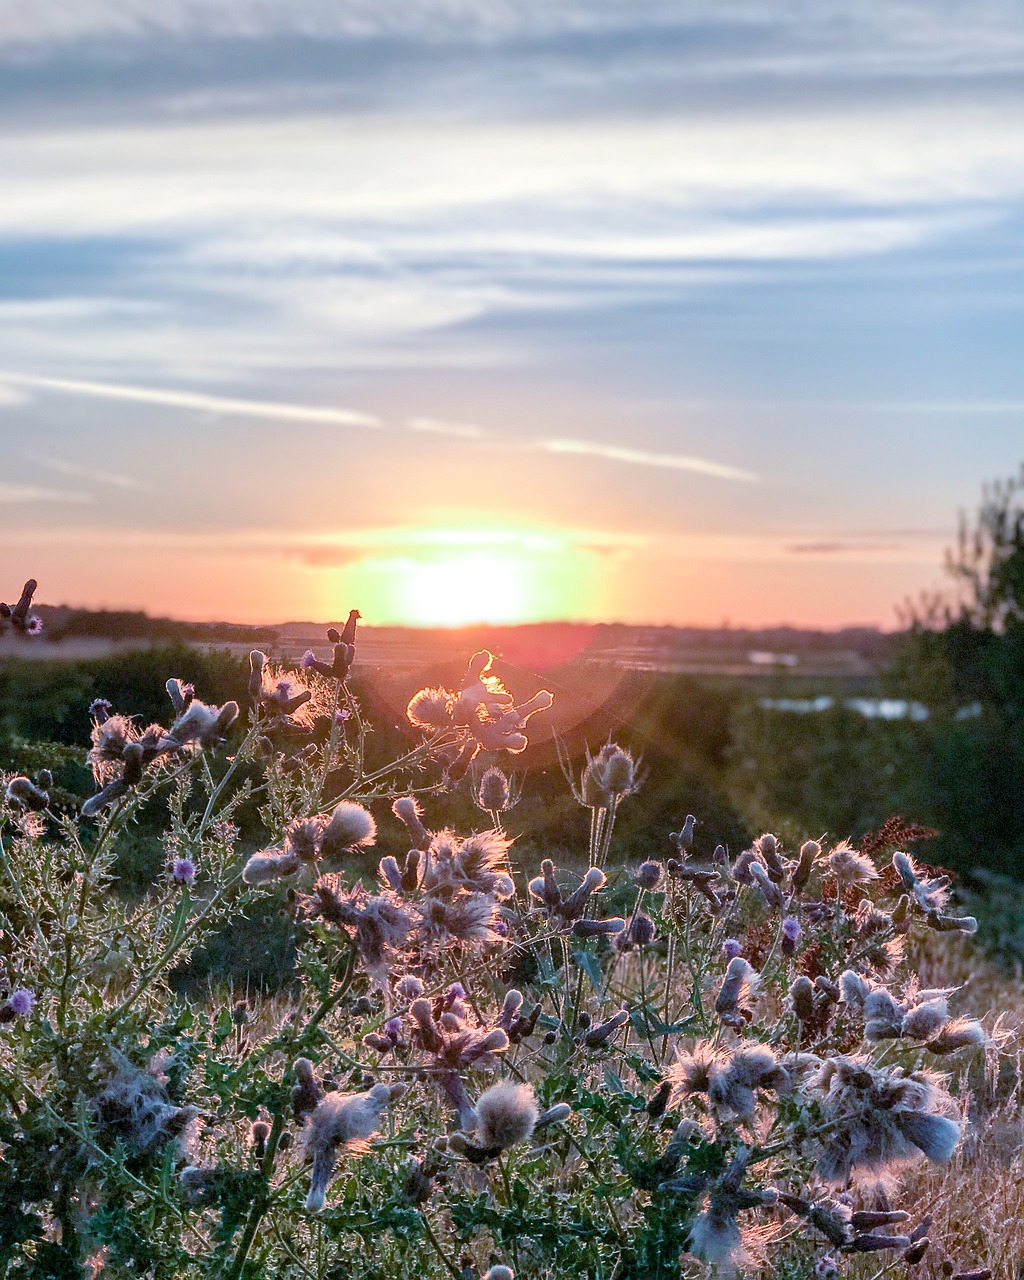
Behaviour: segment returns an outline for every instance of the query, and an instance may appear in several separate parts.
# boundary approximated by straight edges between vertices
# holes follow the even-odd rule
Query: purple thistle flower
[[[7,1007],[13,1015],[21,1017],[26,1016],[31,1012],[35,1002],[35,994],[28,988],[16,988],[11,994],[7,1002]]]
[[[509,926],[504,920],[498,919],[491,926],[494,933],[503,937],[507,936],[509,932]]]
[[[795,953],[796,945],[800,938],[802,931],[799,920],[795,917],[787,916],[782,923],[781,930],[782,936],[781,949],[785,955],[791,956]]]
[[[742,947],[739,941],[733,938],[728,938],[724,940],[722,947],[723,955],[726,961],[731,961],[742,954]]]
[[[467,994],[465,988],[461,982],[455,982],[449,987],[448,994],[449,999],[454,1000],[464,1000]]]
[[[171,872],[172,881],[178,886],[187,886],[192,884],[196,875],[196,866],[191,858],[175,858],[172,863]]]
[[[43,620],[37,615],[31,615],[26,621],[24,630],[27,635],[33,636],[41,634],[43,630]]]
[[[352,714],[348,707],[335,712],[334,719],[334,723],[337,728],[343,728],[346,722],[351,718]]]
[[[397,1041],[401,1037],[402,1027],[402,1020],[398,1017],[394,1017],[386,1022],[383,1029],[388,1036]]]
[[[300,666],[304,669],[310,669],[316,666],[317,660],[315,654],[311,649],[307,649],[300,660]]]

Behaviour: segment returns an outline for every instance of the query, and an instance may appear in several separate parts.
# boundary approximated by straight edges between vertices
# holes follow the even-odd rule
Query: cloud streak
[[[539,440],[537,448],[553,454],[583,456],[633,465],[662,469],[694,472],[720,479],[756,485],[761,479],[755,473],[710,460],[687,455],[659,453],[577,439],[556,438]]]
[[[22,450],[22,456],[31,462],[60,474],[93,481],[104,486],[128,490],[148,491],[150,487],[132,477],[40,454],[30,450]]]
[[[0,482],[0,505],[17,505],[40,502],[49,503],[89,503],[94,500],[93,495],[86,492],[77,491],[57,490],[35,485]]]
[[[5,383],[46,390],[118,400],[159,405],[221,415],[292,421],[313,424],[361,428],[375,428],[381,425],[380,419],[373,415],[345,408],[321,407],[260,400],[251,400],[200,393],[79,380],[47,377],[0,371],[0,387]]]

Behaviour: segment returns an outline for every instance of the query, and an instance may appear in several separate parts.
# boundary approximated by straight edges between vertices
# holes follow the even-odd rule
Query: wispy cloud
[[[207,413],[295,421],[313,424],[367,428],[380,427],[380,419],[373,415],[345,408],[321,407],[260,400],[249,400],[201,393],[48,377],[0,371],[0,382],[74,394],[168,406]]]
[[[94,481],[101,485],[128,490],[147,490],[151,487],[144,484],[135,478],[97,468],[43,455],[30,450],[22,450],[22,456],[28,460],[57,473]]]
[[[760,477],[751,472],[707,459],[684,455],[659,453],[583,440],[562,438],[538,440],[538,447],[549,453],[587,456],[634,465],[674,470],[690,471],[722,479],[752,484],[759,482]]]
[[[31,397],[25,392],[0,383],[0,409],[21,407],[31,402]]]
[[[450,422],[433,418],[420,417],[412,419],[408,422],[409,428],[415,431],[467,439],[481,439],[485,434],[482,428],[474,424]]]
[[[54,503],[88,503],[94,500],[93,495],[87,492],[59,490],[34,485],[0,482],[0,505],[9,505],[41,502]]]

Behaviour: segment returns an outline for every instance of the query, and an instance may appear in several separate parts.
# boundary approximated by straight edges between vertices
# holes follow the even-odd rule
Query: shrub
[[[182,679],[168,679],[170,725],[139,723],[118,706],[94,703],[89,758],[97,790],[77,811],[51,797],[49,773],[5,774],[0,823],[2,1001],[0,1005],[0,1270],[5,1275],[301,1276],[520,1276],[673,1277],[703,1266],[725,1272],[769,1261],[785,1275],[838,1274],[864,1253],[913,1264],[927,1249],[923,1219],[891,1203],[905,1169],[951,1159],[967,1123],[965,1102],[941,1068],[994,1050],[981,1023],[950,1011],[951,990],[924,989],[904,960],[907,941],[922,930],[961,936],[975,927],[949,903],[949,884],[899,847],[915,833],[890,824],[860,848],[806,841],[791,851],[769,832],[737,852],[701,839],[698,819],[684,813],[629,866],[615,858],[619,815],[636,802],[642,774],[630,752],[611,741],[567,771],[575,800],[590,816],[582,872],[566,872],[550,856],[523,868],[512,837],[517,795],[501,771],[552,701],[546,690],[517,705],[481,651],[471,659],[460,689],[423,689],[409,704],[420,738],[387,763],[367,765],[365,716],[347,681],[355,646],[355,613],[325,661],[309,653],[295,672],[253,653],[244,714],[235,703],[207,704]],[[227,924],[240,949],[257,946],[273,912],[283,915],[295,961],[295,988],[273,996],[181,981],[182,965]],[[134,898],[109,892],[119,852],[141,810],[164,813],[160,863],[148,892]],[[455,831],[432,821],[432,807],[452,789],[473,787],[487,819],[479,831]],[[239,841],[238,813],[255,802],[267,839],[256,851]]]

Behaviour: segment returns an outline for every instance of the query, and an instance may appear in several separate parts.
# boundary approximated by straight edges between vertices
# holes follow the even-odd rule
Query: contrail
[[[0,385],[10,384],[84,395],[154,404],[220,414],[306,422],[350,427],[377,428],[383,424],[376,416],[349,409],[310,406],[270,401],[256,401],[198,393],[20,374],[0,371]]]
[[[630,464],[669,469],[687,470],[719,478],[747,483],[758,483],[760,478],[756,474],[712,461],[686,455],[662,454],[577,439],[543,439],[538,442],[538,446],[548,452],[591,456]]]

